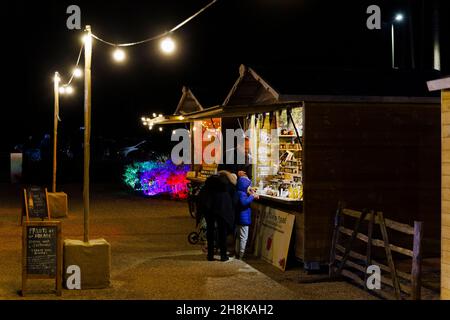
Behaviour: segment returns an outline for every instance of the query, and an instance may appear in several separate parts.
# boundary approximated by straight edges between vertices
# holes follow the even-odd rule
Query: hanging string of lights
[[[80,48],[79,52],[75,66],[72,70],[71,76],[67,82],[60,85],[59,86],[59,93],[62,94],[72,94],[74,90],[71,84],[74,78],[81,78],[82,74],[82,72],[79,66],[80,61],[84,46],[84,42]],[[58,75],[58,79],[54,79],[59,82],[61,79]]]
[[[104,43],[105,44],[115,47],[126,47],[138,45],[146,43],[166,37],[199,15],[204,11],[214,4],[218,0],[214,0],[208,4],[194,14],[183,21],[168,31],[149,38],[142,40],[134,42],[126,43],[115,43],[108,41],[105,40],[94,34],[92,34],[92,37]]]
[[[192,20],[218,1],[217,0],[213,0],[194,14],[181,22],[168,31],[159,34],[139,41],[126,43],[115,43],[104,39],[99,36],[92,33],[91,36],[102,43],[114,47],[113,57],[116,62],[123,62],[126,58],[126,52],[120,47],[129,47],[148,43],[156,40],[163,39],[160,44],[161,50],[166,54],[170,54],[174,52],[176,46],[174,41],[170,37],[171,34]],[[83,75],[79,65],[85,42],[89,39],[83,38],[83,43],[81,46],[75,66],[68,81],[66,83],[59,85],[59,94],[70,94],[74,91],[71,85],[74,78],[79,78]],[[60,78],[54,80],[60,81]]]

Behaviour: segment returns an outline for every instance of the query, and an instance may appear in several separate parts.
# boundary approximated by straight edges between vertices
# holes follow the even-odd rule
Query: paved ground
[[[63,299],[254,299],[258,300],[269,299],[376,299],[353,285],[343,282],[323,282],[323,276],[308,276],[299,268],[290,269],[284,273],[260,260],[250,259],[245,262],[238,260],[223,263],[219,261],[209,262],[198,246],[189,245],[186,235],[194,229],[194,220],[188,215],[186,202],[144,198],[131,194],[119,187],[94,185],[92,189],[91,208],[91,238],[105,238],[112,246],[112,263],[111,288],[97,290],[63,291]],[[21,286],[21,230],[18,224],[18,214],[20,210],[20,189],[0,184],[0,299],[24,299],[16,295]],[[69,193],[70,218],[63,219],[63,239],[82,239],[82,217],[81,186],[65,186],[60,189]],[[57,299],[54,295],[46,293],[42,289],[52,289],[52,282],[36,280],[30,283],[30,289],[37,291],[31,295],[26,299]],[[310,283],[303,282],[322,278],[322,282]]]

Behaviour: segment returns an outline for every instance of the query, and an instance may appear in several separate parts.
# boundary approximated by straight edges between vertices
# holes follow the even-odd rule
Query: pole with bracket
[[[59,106],[59,87],[60,77],[58,72],[55,72],[54,79],[54,124],[53,147],[53,160],[52,183],[52,192],[55,193],[56,191],[56,186],[57,164],[57,134],[58,128]]]
[[[89,215],[90,211],[89,204],[89,176],[90,154],[90,144],[91,122],[91,69],[92,47],[92,35],[90,26],[86,25],[86,33],[84,46],[85,60],[84,74],[85,74],[84,103],[84,122],[85,126],[84,131],[84,169],[83,190],[84,212],[84,242],[89,242]]]

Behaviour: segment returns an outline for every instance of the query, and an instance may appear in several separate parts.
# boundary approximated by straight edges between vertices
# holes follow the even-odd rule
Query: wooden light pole
[[[85,79],[84,92],[84,169],[83,190],[84,212],[84,242],[89,242],[89,176],[90,154],[90,144],[91,122],[91,69],[92,47],[92,35],[90,26],[86,25],[86,34],[84,44],[85,61],[84,72]]]
[[[60,77],[58,72],[55,72],[54,79],[54,123],[53,146],[53,164],[52,187],[52,192],[55,193],[56,191],[56,185],[57,163],[57,134],[58,126],[59,104],[59,87]]]

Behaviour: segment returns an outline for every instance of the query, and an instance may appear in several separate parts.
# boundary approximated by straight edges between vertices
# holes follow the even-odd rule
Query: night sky
[[[174,34],[179,49],[173,57],[161,56],[156,42],[127,49],[127,62],[122,65],[115,64],[111,57],[112,48],[95,41],[93,49],[93,66],[92,135],[117,139],[128,137],[137,139],[157,137],[158,133],[149,131],[141,126],[140,117],[154,113],[171,113],[175,110],[183,85],[189,86],[202,104],[208,106],[222,103],[237,77],[239,64],[286,68],[297,67],[343,68],[359,70],[389,70],[391,66],[390,55],[390,22],[394,14],[400,11],[413,20],[414,40],[417,70],[431,70],[432,55],[430,14],[432,1],[329,1],[307,0],[219,0],[216,4]],[[71,31],[66,28],[66,7],[71,4],[80,5],[82,13],[82,25],[90,24],[95,34],[114,43],[136,41],[168,30],[207,4],[209,0],[173,1],[56,1],[17,2],[2,4],[3,68],[7,70],[2,86],[2,131],[1,152],[7,152],[30,135],[40,136],[53,130],[53,108],[52,75],[57,70],[66,80],[76,60],[80,44],[81,31]],[[76,93],[70,97],[62,97],[60,106],[62,122],[60,126],[62,137],[76,136],[83,123],[83,81],[74,81]],[[449,74],[449,11],[440,0],[442,74]],[[410,68],[408,21],[404,21],[398,30],[397,42],[399,64],[402,69]],[[383,29],[372,31],[366,28],[366,9],[371,3],[381,6]],[[287,73],[286,77],[293,81],[303,75]]]

